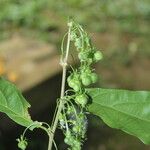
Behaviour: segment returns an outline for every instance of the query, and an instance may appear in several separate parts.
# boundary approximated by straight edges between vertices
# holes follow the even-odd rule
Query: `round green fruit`
[[[96,51],[94,54],[94,59],[96,62],[102,59],[103,57],[102,53],[100,51]]]
[[[82,61],[86,61],[88,58],[88,54],[86,52],[82,52],[82,51],[78,54],[78,58]]]
[[[74,133],[78,133],[79,129],[77,126],[74,126],[72,129]]]
[[[75,101],[76,103],[82,105],[80,106],[85,107],[88,102],[88,98],[86,94],[83,94],[76,96]]]
[[[85,86],[88,86],[92,83],[91,78],[88,74],[85,74],[81,75],[82,84]]]
[[[92,73],[91,76],[92,83],[96,83],[98,79],[98,77],[96,73]]]
[[[75,89],[73,90],[77,92],[80,91],[80,85],[76,84],[71,88]]]
[[[73,79],[69,81],[68,84],[70,87],[74,89],[75,92],[76,90],[76,92],[80,90],[81,86],[81,84],[79,80]]]
[[[18,147],[22,150],[25,150],[27,146],[27,142],[25,141],[21,141],[18,143]]]

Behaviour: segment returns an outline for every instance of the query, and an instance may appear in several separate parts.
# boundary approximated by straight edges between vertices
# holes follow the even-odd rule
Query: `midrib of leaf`
[[[140,118],[130,114],[128,114],[119,110],[115,109],[115,108],[104,105],[98,103],[94,101],[94,103],[95,103],[102,106],[103,107],[105,107],[113,110],[121,113],[131,117],[134,118],[144,121],[148,122],[149,124],[150,122],[150,121],[145,119]]]

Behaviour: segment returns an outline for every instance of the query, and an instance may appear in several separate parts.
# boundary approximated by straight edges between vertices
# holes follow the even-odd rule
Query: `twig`
[[[57,126],[60,113],[61,113],[64,103],[64,99],[63,99],[65,91],[66,74],[67,68],[67,62],[69,53],[70,41],[71,36],[70,38],[71,31],[72,23],[73,22],[69,22],[68,25],[69,26],[68,33],[67,45],[66,50],[65,56],[64,58],[60,60],[60,65],[61,65],[63,70],[62,77],[61,92],[60,96],[60,100],[57,111],[56,116],[54,122],[52,126],[52,130],[50,134],[49,135],[49,139],[48,150],[51,150],[52,148],[54,136]]]

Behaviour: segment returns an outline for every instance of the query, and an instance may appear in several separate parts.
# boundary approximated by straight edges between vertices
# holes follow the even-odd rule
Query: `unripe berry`
[[[80,106],[85,107],[88,102],[88,98],[86,94],[83,94],[76,96],[75,101],[76,103],[82,105]]]
[[[22,150],[25,150],[27,146],[27,142],[25,141],[21,141],[18,143],[18,147]]]
[[[78,59],[79,57],[80,61],[87,61],[88,57],[88,54],[86,52],[82,52],[82,51],[78,54]]]
[[[77,76],[72,76],[72,75],[68,77],[67,80],[69,86],[75,90],[73,91],[77,91],[76,92],[80,90],[81,86],[81,84]]]
[[[103,57],[102,53],[100,51],[96,51],[94,54],[94,59],[96,62],[102,59]]]
[[[84,86],[88,86],[92,83],[91,78],[87,73],[83,74],[81,76],[82,83]]]
[[[91,73],[91,77],[92,83],[96,83],[98,79],[98,77],[96,73]]]

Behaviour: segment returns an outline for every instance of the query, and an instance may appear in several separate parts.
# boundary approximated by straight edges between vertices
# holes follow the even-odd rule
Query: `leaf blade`
[[[104,89],[96,88],[94,89],[87,89],[87,93],[92,97],[93,102],[89,107],[89,111],[94,114],[97,115],[102,118],[103,121],[109,126],[113,128],[119,129],[127,133],[135,136],[142,140],[144,144],[150,144],[150,92],[146,91],[130,91],[126,90],[108,89]]]
[[[8,116],[14,121],[19,124],[26,127],[33,123],[30,116],[28,112],[28,107],[29,109],[30,105],[25,99],[22,95],[20,91],[16,88],[16,86],[8,81],[3,79],[4,78],[0,78],[0,112],[2,112],[6,114]]]

